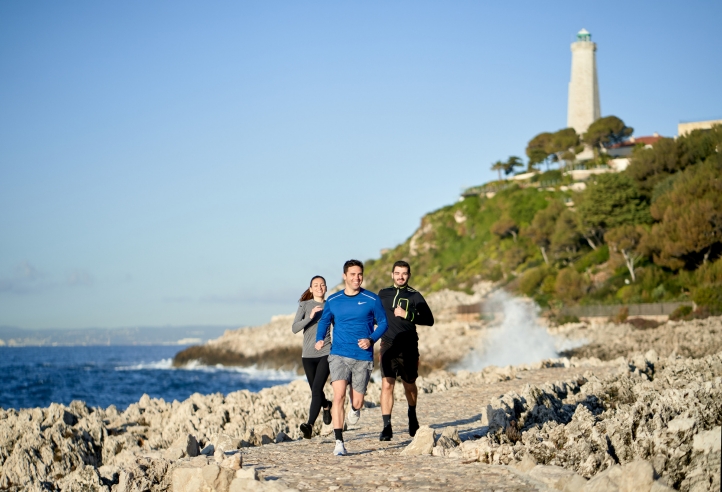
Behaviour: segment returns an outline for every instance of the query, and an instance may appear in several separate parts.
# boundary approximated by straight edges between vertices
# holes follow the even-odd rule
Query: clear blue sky
[[[0,2],[0,324],[30,328],[213,324],[241,325],[262,323],[275,313],[291,312],[312,274],[324,274],[331,285],[339,281],[343,260],[377,258],[379,249],[399,244],[412,234],[424,213],[456,201],[461,188],[493,179],[490,163],[522,152],[534,134],[565,127],[571,44],[577,31],[586,27],[596,40],[602,115],[619,115],[640,134],[674,135],[679,120],[722,118],[722,39],[719,35],[722,2],[334,2],[82,2]]]

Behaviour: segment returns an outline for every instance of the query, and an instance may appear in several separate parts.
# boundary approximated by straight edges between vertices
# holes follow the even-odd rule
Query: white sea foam
[[[166,358],[159,361],[150,362],[146,363],[140,363],[128,366],[120,366],[115,368],[115,370],[122,371],[148,370],[151,369],[173,369],[172,364],[172,358]]]
[[[561,352],[574,349],[580,347],[589,343],[589,340],[585,338],[576,339],[558,338],[556,340],[555,346],[558,352],[562,353]]]
[[[539,308],[535,304],[522,299],[513,297],[500,289],[490,296],[485,309],[488,314],[494,314],[497,318],[501,317],[500,323],[490,328],[488,333],[470,355],[459,364],[459,369],[477,371],[491,365],[499,366],[516,365],[535,362],[546,359],[558,357],[558,341],[542,326],[538,322]]]
[[[282,370],[259,368],[255,366],[242,367],[234,366],[225,366],[221,364],[211,365],[205,365],[196,360],[193,360],[182,366],[174,367],[171,358],[167,358],[159,361],[144,363],[140,363],[128,366],[120,366],[115,368],[117,371],[161,370],[198,371],[211,373],[222,372],[238,373],[245,376],[249,379],[278,380],[293,380],[300,377],[295,370]]]

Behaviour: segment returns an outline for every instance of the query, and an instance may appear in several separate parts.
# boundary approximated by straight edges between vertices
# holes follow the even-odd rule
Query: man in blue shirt
[[[363,263],[357,260],[349,260],[344,264],[343,275],[345,289],[328,297],[320,320],[317,326],[317,341],[315,348],[319,351],[323,346],[330,324],[334,325],[331,351],[328,359],[334,396],[332,407],[332,418],[336,442],[334,454],[341,456],[346,454],[343,438],[344,414],[344,403],[347,386],[351,385],[351,408],[348,413],[348,422],[353,425],[358,422],[364,401],[364,397],[373,367],[373,346],[387,330],[387,318],[380,298],[375,294],[362,288],[363,276]],[[374,331],[374,323],[377,327]]]

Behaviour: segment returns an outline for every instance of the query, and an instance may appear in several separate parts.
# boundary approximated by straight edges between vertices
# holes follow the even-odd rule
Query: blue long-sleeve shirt
[[[375,342],[379,340],[386,331],[388,326],[385,311],[379,297],[375,294],[364,289],[360,289],[359,293],[353,296],[347,296],[343,290],[328,297],[320,320],[317,326],[317,341],[323,340],[326,335],[331,324],[334,324],[331,354],[347,357],[358,360],[373,361],[373,345],[367,349],[361,349],[358,345],[359,339],[370,338]],[[376,322],[377,328],[373,329]]]

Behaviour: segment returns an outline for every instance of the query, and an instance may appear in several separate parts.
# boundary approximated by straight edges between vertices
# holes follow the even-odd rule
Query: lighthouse
[[[596,43],[591,41],[591,35],[586,29],[582,29],[577,35],[577,40],[571,44],[572,60],[568,99],[568,112],[567,127],[573,128],[578,134],[582,135],[594,121],[600,118],[600,105],[596,61]]]

